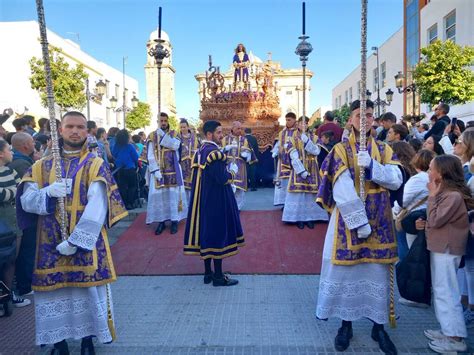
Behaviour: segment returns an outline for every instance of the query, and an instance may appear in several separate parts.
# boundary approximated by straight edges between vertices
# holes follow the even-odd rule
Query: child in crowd
[[[468,210],[474,209],[474,202],[470,191],[465,182],[463,168],[460,161],[457,157],[449,155],[443,155],[435,158],[430,162],[428,188],[429,192],[427,218],[426,222],[422,220],[416,221],[417,229],[426,229],[427,247],[430,252],[430,259],[433,294],[433,300],[436,317],[441,326],[441,330],[425,330],[424,334],[430,340],[429,347],[434,351],[439,353],[452,352],[462,352],[467,350],[467,346],[464,340],[467,336],[467,332],[460,300],[460,293],[456,275],[462,257],[465,253],[469,229]]]

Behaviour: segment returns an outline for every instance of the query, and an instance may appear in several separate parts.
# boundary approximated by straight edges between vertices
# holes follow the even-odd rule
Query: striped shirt
[[[16,196],[17,186],[20,182],[20,179],[16,171],[7,166],[0,166],[0,203],[14,201]]]

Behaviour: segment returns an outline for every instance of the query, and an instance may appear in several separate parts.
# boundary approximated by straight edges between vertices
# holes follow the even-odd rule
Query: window
[[[361,84],[360,79],[357,83],[357,92],[356,97],[359,101],[360,99],[360,90]]]
[[[117,84],[115,84],[115,97],[117,100],[120,96],[119,89],[119,85]]]
[[[345,90],[345,104],[348,104],[348,90]]]
[[[109,98],[109,90],[110,82],[109,80],[105,80],[106,86],[106,98]]]
[[[110,125],[111,109],[112,108],[108,107],[106,109],[106,124],[107,126]]]
[[[338,98],[339,105],[339,109],[342,105],[342,100],[341,95],[339,95],[339,100]]]
[[[387,85],[386,76],[386,62],[383,62],[381,65],[381,86],[382,88],[386,86]]]
[[[336,96],[335,101],[335,107],[334,105],[335,109],[338,109],[339,108],[338,103],[338,99]]]
[[[128,90],[129,89],[125,88],[124,93],[125,102],[127,102],[128,98]]]
[[[350,104],[353,100],[352,95],[352,87],[350,87],[349,90],[349,102]]]
[[[452,11],[445,19],[445,39],[448,40],[455,42],[456,30],[456,15],[455,11]]]
[[[286,95],[292,95],[292,91],[286,91]]]
[[[378,68],[375,68],[373,71],[373,91],[374,93],[377,89],[378,85]]]
[[[428,29],[428,44],[430,44],[434,42],[437,38],[438,37],[437,24],[434,24],[433,26]]]

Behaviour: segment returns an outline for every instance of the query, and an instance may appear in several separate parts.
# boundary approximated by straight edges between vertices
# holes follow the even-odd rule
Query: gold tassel
[[[110,298],[109,293],[110,291],[108,283],[106,286],[107,300],[107,313],[108,321],[107,319],[108,325],[108,327],[112,338],[112,342],[116,340],[116,334],[113,317],[112,316],[112,312],[110,304]]]
[[[183,210],[183,203],[181,194],[180,192],[180,196],[178,204],[178,212],[182,212]]]
[[[394,294],[394,264],[390,264],[390,300],[389,319],[389,323],[391,328],[396,328],[396,317],[395,313]]]

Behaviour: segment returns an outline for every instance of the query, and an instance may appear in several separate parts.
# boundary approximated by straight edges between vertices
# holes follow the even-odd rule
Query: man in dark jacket
[[[450,109],[449,105],[444,103],[440,103],[435,109],[435,115],[437,120],[432,127],[426,134],[424,138],[426,140],[431,136],[433,136],[439,140],[442,136],[446,127],[451,121],[447,114],[448,114]]]
[[[338,122],[334,122],[335,117],[332,111],[327,111],[324,115],[323,120],[324,118],[324,123],[320,126],[318,128],[316,132],[319,138],[320,137],[321,137],[323,133],[328,131],[332,131],[334,135],[334,143],[337,143],[341,141],[343,132],[344,130],[336,123]]]
[[[251,164],[247,163],[247,168],[249,179],[249,183],[251,191],[256,191],[257,180],[256,178],[257,168],[257,164],[259,163]],[[249,128],[245,128],[244,133],[245,131],[245,137],[254,152],[255,155],[257,159],[258,162],[259,159],[259,154],[258,143],[256,137],[251,134],[251,129]]]
[[[21,297],[32,293],[31,285],[35,254],[36,244],[36,225],[22,230],[22,237],[19,252],[16,261],[15,276],[16,276],[18,292]],[[16,171],[21,179],[25,173],[34,163],[33,156],[35,148],[33,136],[25,132],[18,132],[12,136],[13,160],[8,166]]]

